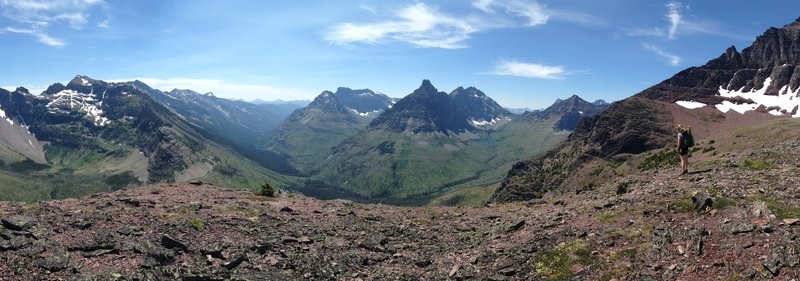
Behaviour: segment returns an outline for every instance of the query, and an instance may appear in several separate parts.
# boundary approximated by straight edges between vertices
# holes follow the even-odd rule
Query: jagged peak
[[[25,94],[30,94],[29,90],[27,88],[20,86],[21,87],[17,87],[14,92]]]
[[[429,79],[424,79],[421,84],[420,87],[414,92],[420,91],[434,93],[438,92],[438,91],[432,84]]]
[[[191,94],[196,95],[200,95],[200,94],[192,90],[188,89],[179,89],[175,88],[168,93],[173,94],[189,95]]]
[[[94,83],[99,82],[99,80],[96,80],[89,77],[85,75],[82,75],[78,74],[67,84],[70,85],[90,86]]]
[[[336,101],[337,100],[336,96],[333,92],[326,90],[325,90],[312,101],[312,103],[317,104],[324,104],[328,103],[332,101]]]
[[[450,96],[458,96],[462,94],[470,94],[477,97],[483,97],[487,96],[480,90],[473,86],[470,86],[466,88],[460,86],[451,92]]]
[[[738,52],[735,46],[733,45],[732,45],[726,49],[725,53],[730,57],[735,54],[738,54]]]
[[[598,99],[594,101],[593,104],[600,105],[608,105],[609,103],[603,99]]]
[[[352,89],[348,87],[338,87],[335,93],[334,94],[338,96],[340,96],[350,94],[357,94],[361,96],[368,95],[377,95],[375,94],[377,93],[370,89]]]

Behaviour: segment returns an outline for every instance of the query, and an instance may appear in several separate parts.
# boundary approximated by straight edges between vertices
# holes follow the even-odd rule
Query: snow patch
[[[372,114],[380,113],[382,111],[380,110],[376,110],[368,112],[361,112],[354,109],[350,108],[351,111],[360,116],[366,117]]]
[[[761,89],[754,89],[750,91],[734,90],[725,90],[720,85],[719,92],[720,96],[730,98],[739,97],[752,100],[754,103],[734,104],[729,101],[724,101],[720,104],[716,105],[717,109],[723,112],[733,110],[743,114],[745,112],[754,110],[763,105],[768,108],[772,107],[780,108],[771,110],[769,113],[775,115],[783,115],[782,111],[790,111],[800,105],[800,87],[793,92],[789,89],[788,85],[784,85],[779,91],[777,96],[765,95],[766,90],[772,83],[772,78],[766,78]],[[791,117],[800,117],[800,110],[799,110]]]
[[[0,118],[6,119],[11,125],[14,125],[13,119],[12,121],[10,118],[6,117],[6,115],[4,111],[0,108]]]
[[[483,120],[476,120],[472,119],[470,120],[473,125],[478,126],[482,126],[493,125],[499,121],[503,119],[499,117],[497,118],[495,118],[489,121]]]
[[[693,101],[676,101],[675,103],[685,108],[690,109],[694,109],[701,108],[706,106],[706,104],[698,102],[691,100]]]
[[[82,77],[80,77],[82,85],[85,86],[92,86],[92,84],[86,79]]]
[[[71,111],[84,112],[89,120],[93,121],[96,126],[104,126],[110,123],[109,119],[103,116],[103,112],[100,108],[102,105],[102,101],[97,101],[93,95],[81,93],[71,90],[64,90],[53,95],[53,99],[46,105],[51,112],[57,112],[60,110],[67,110]]]

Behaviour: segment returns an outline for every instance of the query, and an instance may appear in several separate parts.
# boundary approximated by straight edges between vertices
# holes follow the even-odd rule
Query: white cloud
[[[8,32],[13,33],[22,34],[26,34],[31,35],[37,38],[39,42],[48,45],[48,46],[59,47],[66,45],[66,43],[60,39],[54,38],[45,33],[41,30],[37,29],[19,29],[10,27],[6,27],[5,29],[0,30],[0,33]]]
[[[603,19],[579,12],[563,10],[550,9],[534,0],[473,0],[470,5],[476,10],[454,15],[442,12],[438,8],[429,6],[423,3],[405,6],[386,19],[369,23],[359,23],[347,22],[334,25],[325,32],[324,38],[327,42],[340,45],[348,46],[354,43],[378,44],[396,41],[408,43],[418,47],[455,49],[467,47],[466,41],[470,38],[472,34],[498,28],[533,27],[547,24],[551,19],[579,24],[586,26],[604,26],[608,23]],[[378,14],[374,7],[358,6],[374,15]]]
[[[422,3],[418,3],[402,9],[395,13],[395,19],[382,22],[364,24],[344,23],[336,25],[325,34],[325,40],[335,44],[346,45],[357,42],[376,44],[384,40],[393,40],[405,42],[421,47],[431,47],[451,49],[467,47],[463,41],[469,38],[470,34],[477,30],[465,21],[454,18]]]
[[[509,1],[505,3],[504,7],[508,12],[516,14],[524,17],[528,19],[527,26],[536,26],[546,24],[550,16],[543,6],[539,4],[535,1]]]
[[[682,4],[678,2],[671,2],[666,5],[668,9],[667,19],[669,19],[668,38],[671,39],[675,39],[679,27],[682,23],[682,17],[679,10],[682,6]]]
[[[498,63],[495,67],[493,71],[485,74],[523,77],[530,78],[553,79],[562,79],[566,72],[563,66],[550,66],[541,64],[518,62],[520,61],[513,60],[507,61],[505,60]]]
[[[52,26],[61,26],[66,25],[73,29],[82,29],[86,27],[89,22],[89,12],[93,7],[106,5],[102,0],[0,0],[0,14],[5,18],[11,21],[14,26],[6,26],[3,30],[8,32],[33,35],[40,42],[49,46],[60,47],[68,44],[63,40],[49,35],[48,28]]]
[[[300,89],[277,87],[265,85],[251,84],[242,84],[232,83],[224,80],[216,79],[183,78],[179,77],[162,79],[163,78],[141,77],[140,78],[120,79],[116,79],[108,80],[108,82],[125,82],[137,80],[141,81],[154,88],[165,91],[169,91],[173,89],[189,89],[201,93],[213,92],[216,96],[230,99],[253,100],[257,99],[268,100],[275,100],[279,99],[288,100],[297,100],[308,99],[313,96],[311,92]]]
[[[110,21],[108,18],[97,24],[97,27],[101,28],[106,29],[110,28]]]
[[[472,6],[484,12],[489,13],[494,13],[494,11],[491,7],[493,0],[476,0],[472,2]]]
[[[669,64],[673,66],[677,66],[681,63],[681,59],[679,56],[671,54],[665,51],[659,47],[651,44],[643,43],[642,42],[642,46],[646,49],[666,59]]]
[[[640,36],[661,37],[672,40],[678,39],[679,35],[700,34],[708,34],[736,39],[750,39],[749,37],[725,31],[722,25],[714,21],[701,19],[688,13],[689,6],[679,2],[674,1],[666,4],[667,13],[665,14],[666,24],[663,28],[656,27],[646,28],[635,28],[627,31],[628,36]]]
[[[553,11],[548,10],[536,1],[524,0],[475,0],[471,3],[473,7],[487,14],[495,14],[495,7],[503,10],[509,14],[527,19],[525,25],[530,27],[542,25],[547,23]]]

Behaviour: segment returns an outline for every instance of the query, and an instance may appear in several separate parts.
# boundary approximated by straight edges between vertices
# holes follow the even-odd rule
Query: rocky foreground
[[[736,154],[695,151],[699,171],[678,178],[673,166],[633,173],[614,166],[607,168],[626,175],[595,186],[562,193],[548,193],[544,199],[483,207],[401,207],[340,201],[323,201],[299,196],[263,197],[246,190],[232,190],[209,185],[162,184],[80,198],[29,204],[0,202],[0,280],[752,280],[800,280],[800,204],[800,143],[792,139],[767,148],[744,150]],[[697,213],[691,200],[693,192],[706,193],[712,197],[713,206]]]

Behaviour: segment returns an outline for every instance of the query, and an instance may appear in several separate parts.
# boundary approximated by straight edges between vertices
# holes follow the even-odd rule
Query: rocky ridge
[[[800,143],[793,137],[772,138],[766,148],[747,146],[766,137],[737,130],[731,138],[702,142],[694,153],[692,174],[676,177],[674,165],[661,166],[641,172],[630,172],[640,164],[635,159],[599,173],[612,179],[582,190],[547,193],[543,199],[481,207],[448,207],[416,208],[354,203],[342,200],[324,201],[287,194],[275,199],[258,196],[249,191],[226,189],[198,183],[163,184],[76,199],[25,204],[0,202],[0,280],[48,279],[119,280],[179,279],[188,280],[529,280],[714,280],[718,279],[791,280],[800,277],[800,201],[796,175],[800,172]],[[696,192],[711,195],[712,205],[697,212],[691,200]],[[768,126],[769,131],[796,130],[800,123],[789,121]]]

